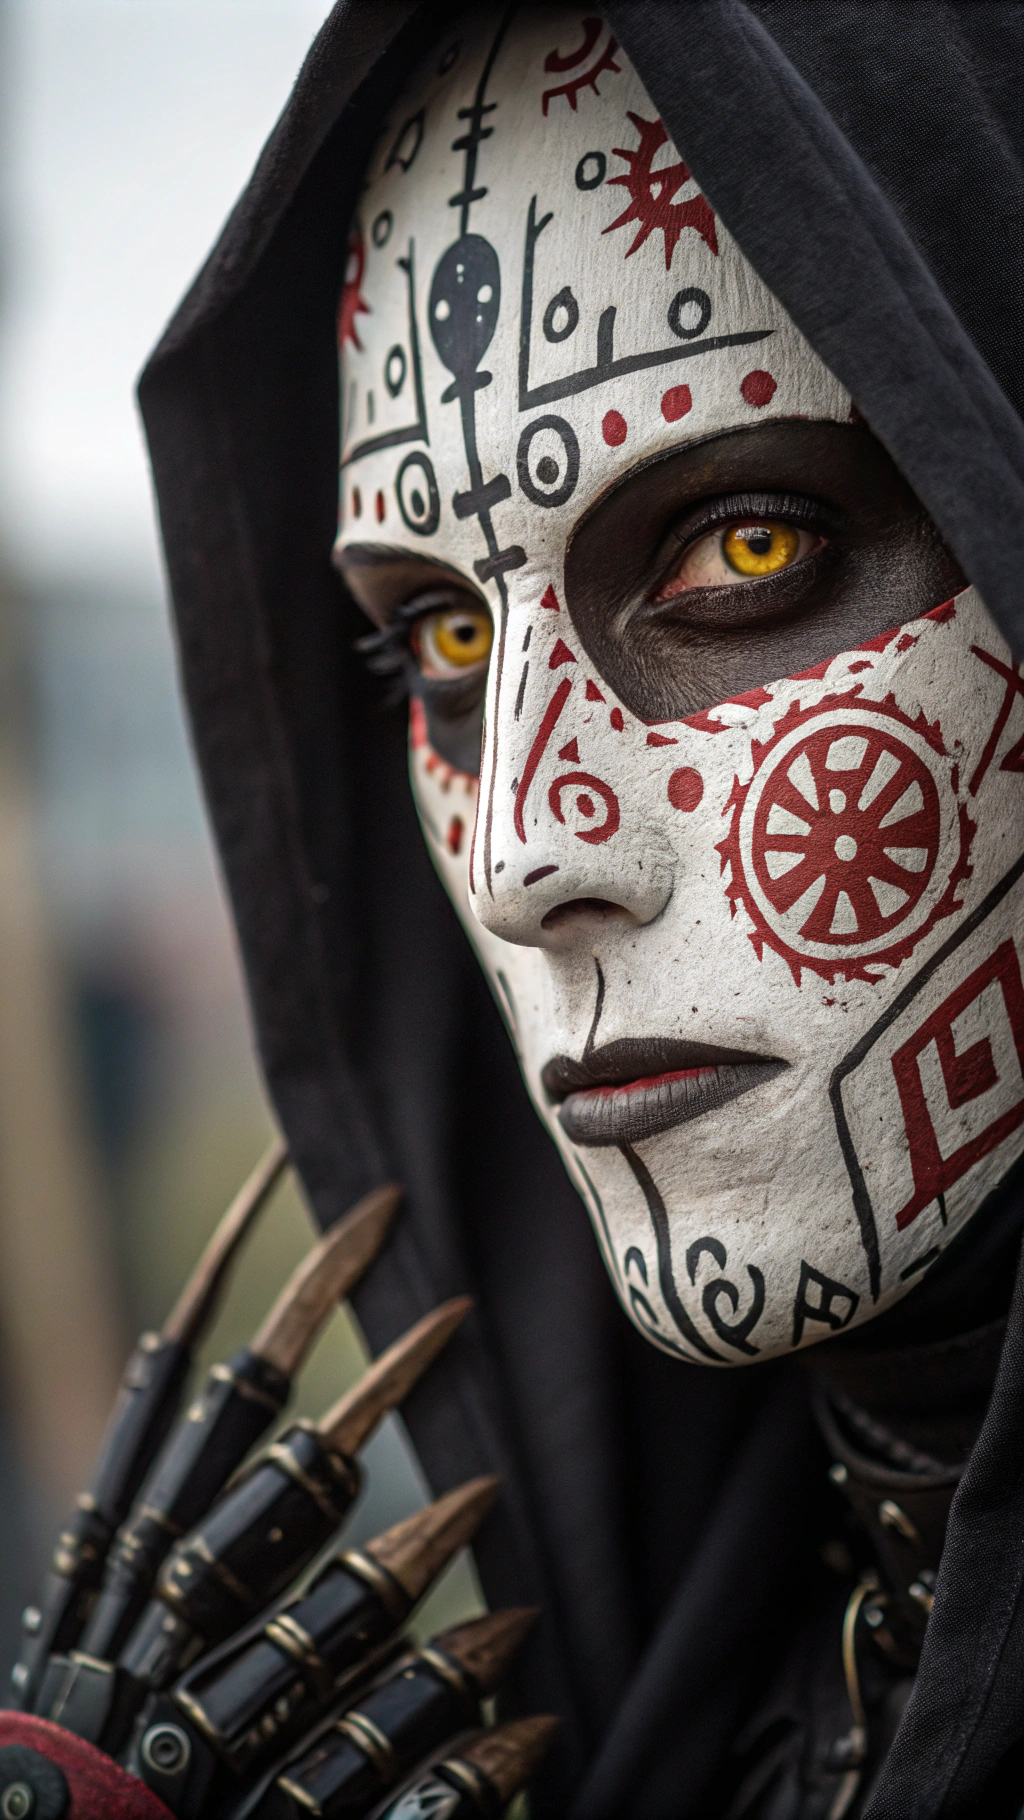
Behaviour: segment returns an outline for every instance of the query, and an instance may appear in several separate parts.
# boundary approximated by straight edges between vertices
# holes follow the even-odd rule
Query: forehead
[[[571,525],[622,473],[663,451],[769,417],[845,418],[850,401],[743,257],[699,190],[607,23],[571,8],[544,7],[503,14],[482,7],[463,30],[439,43],[391,112],[370,163],[352,235],[339,323],[342,374],[341,543],[382,540],[451,562],[501,594],[558,571]]]

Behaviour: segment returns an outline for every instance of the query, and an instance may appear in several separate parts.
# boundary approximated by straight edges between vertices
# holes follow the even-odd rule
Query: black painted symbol
[[[410,240],[407,255],[398,259],[396,264],[406,274],[409,335],[409,352],[416,406],[415,422],[367,438],[353,447],[344,457],[341,466],[345,467],[374,452],[411,441],[429,442],[415,299],[414,241]]]
[[[712,311],[711,300],[707,293],[698,287],[687,287],[676,294],[670,303],[667,315],[668,324],[672,332],[681,339],[693,339],[703,334],[709,323]]]
[[[517,451],[517,476],[521,490],[532,503],[549,508],[561,506],[570,498],[577,484],[580,467],[580,453],[578,441],[572,426],[565,420],[555,415],[546,415],[525,426],[521,434]],[[539,436],[545,437],[534,460],[534,443]]]
[[[645,1198],[654,1233],[657,1253],[659,1287],[668,1313],[681,1336],[692,1349],[709,1360],[722,1363],[722,1356],[704,1339],[691,1318],[680,1297],[673,1268],[671,1237],[667,1212],[663,1198],[646,1165],[629,1144],[623,1143],[619,1148]],[[672,1347],[674,1343],[659,1332],[658,1337],[661,1344]]]
[[[825,1325],[833,1332],[839,1331],[849,1324],[859,1304],[859,1295],[846,1286],[811,1267],[806,1261],[802,1260],[797,1291],[794,1303],[793,1346],[797,1346],[802,1338],[806,1322],[811,1321]],[[815,1291],[815,1300],[811,1296],[811,1291]]]
[[[602,151],[593,151],[583,155],[577,164],[575,172],[576,187],[583,192],[597,189],[604,181],[607,168],[607,159]]]
[[[559,343],[572,335],[578,325],[579,317],[579,306],[570,287],[566,285],[551,299],[545,311],[542,325],[545,338],[551,343]]]
[[[495,252],[482,238],[468,234],[471,205],[488,193],[475,179],[479,146],[494,132],[482,122],[498,105],[485,100],[492,69],[516,8],[505,9],[479,78],[471,106],[459,110],[458,118],[466,123],[466,130],[451,145],[464,154],[462,185],[448,205],[459,209],[459,239],[440,260],[431,290],[430,327],[438,353],[455,380],[442,396],[442,402],[458,399],[470,487],[452,498],[453,509],[460,518],[476,513],[488,553],[473,564],[480,581],[493,580],[501,603],[492,665],[497,693],[501,690],[509,600],[504,574],[526,562],[526,552],[517,544],[500,549],[491,516],[492,506],[511,495],[509,478],[502,474],[485,484],[478,451],[475,410],[475,392],[491,383],[491,376],[475,370],[494,333],[500,305],[500,270]],[[492,889],[492,832],[499,729],[491,730],[492,757],[483,832],[483,868],[488,891]],[[475,266],[476,292],[471,291],[468,271],[458,272],[460,246],[464,254],[470,240],[479,243],[470,261]],[[471,348],[460,351],[453,340],[463,311],[472,323]]]
[[[403,521],[410,530],[421,536],[430,536],[437,530],[440,518],[440,499],[433,466],[428,456],[423,451],[414,451],[405,456],[395,477],[395,491]]]
[[[616,358],[614,352],[616,305],[608,305],[598,316],[594,364],[562,377],[532,387],[530,383],[530,361],[532,336],[535,253],[537,241],[554,217],[551,212],[537,219],[537,196],[532,197],[528,210],[524,251],[520,320],[519,384],[519,408],[521,412],[574,395],[618,377],[675,362],[722,348],[760,342],[774,333],[772,329],[742,331],[726,335],[705,337],[684,318],[685,309],[707,295],[693,290],[681,292],[670,308],[678,302],[678,325],[669,323],[678,338],[673,345]]]
[[[439,356],[456,381],[442,396],[443,403],[460,396],[467,384],[472,392],[491,384],[491,375],[475,371],[494,336],[500,307],[500,268],[494,248],[480,236],[466,233],[449,248],[438,263],[432,283],[428,308],[430,329]]]
[[[639,1324],[656,1338],[662,1338],[659,1329],[658,1319],[652,1306],[646,1295],[633,1284],[627,1281],[626,1285],[631,1306]],[[635,1268],[646,1288],[648,1281],[648,1273],[646,1261],[638,1247],[632,1246],[627,1250],[623,1263],[624,1276],[628,1279],[630,1269]]]
[[[752,1297],[749,1309],[742,1317],[729,1320],[722,1315],[720,1303],[727,1302],[734,1318],[738,1315],[741,1298],[740,1291],[734,1283],[725,1277],[718,1277],[704,1286],[702,1293],[702,1307],[711,1327],[719,1338],[749,1356],[757,1355],[759,1348],[750,1343],[748,1336],[760,1320],[765,1304],[765,1286],[763,1274],[757,1267],[747,1264],[746,1269],[751,1281]],[[699,1261],[705,1253],[711,1256],[721,1271],[727,1266],[726,1247],[714,1237],[704,1237],[691,1244],[686,1253],[686,1265],[691,1284],[696,1284],[696,1274]]]
[[[386,170],[396,166],[407,172],[415,160],[423,141],[426,110],[422,107],[403,123],[388,155],[384,168]]]
[[[393,213],[388,209],[384,209],[375,218],[371,226],[371,238],[375,247],[380,250],[388,243],[393,227]]]
[[[401,391],[407,374],[407,361],[404,349],[397,343],[389,352],[385,361],[384,374],[386,387],[391,397],[396,398]]]

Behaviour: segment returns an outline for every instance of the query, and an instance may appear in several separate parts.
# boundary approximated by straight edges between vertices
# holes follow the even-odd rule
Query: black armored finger
[[[25,1612],[23,1653],[12,1674],[16,1701],[22,1710],[48,1711],[51,1693],[42,1687],[50,1655],[66,1653],[78,1641],[102,1575],[111,1540],[126,1517],[175,1416],[191,1362],[193,1348],[210,1321],[234,1258],[287,1163],[287,1147],[277,1138],[223,1216],[160,1334],[143,1334],[128,1362],[87,1493],[82,1493],[59,1539],[40,1603]]]
[[[379,1820],[460,1820],[498,1820],[514,1796],[530,1782],[550,1748],[561,1722],[556,1716],[540,1715],[497,1726],[452,1753],[406,1787],[379,1816]]]
[[[159,1574],[156,1593],[118,1658],[119,1669],[143,1691],[165,1689],[203,1651],[220,1643],[280,1596],[343,1522],[361,1486],[360,1470],[353,1456],[382,1417],[402,1400],[454,1332],[471,1304],[461,1297],[428,1315],[371,1365],[354,1389],[316,1426],[297,1423],[238,1477],[206,1518],[172,1550]]]
[[[232,1474],[285,1407],[293,1379],[329,1315],[365,1272],[383,1243],[400,1197],[400,1189],[390,1184],[369,1194],[325,1235],[296,1269],[250,1346],[212,1368],[206,1384],[171,1435],[142,1490],[138,1507],[114,1540],[98,1600],[77,1648],[84,1654],[103,1661],[114,1661],[146,1604],[158,1570],[173,1543],[202,1519]]]
[[[497,1612],[445,1631],[394,1665],[362,1700],[327,1727],[312,1748],[278,1778],[251,1813],[251,1820],[299,1820],[313,1812],[328,1820],[362,1820],[420,1761],[442,1748],[447,1740],[480,1722],[480,1701],[493,1693],[525,1640],[537,1614],[532,1608]]]
[[[239,1775],[263,1761],[280,1760],[283,1750],[309,1733],[357,1677],[365,1680],[379,1665],[376,1653],[392,1642],[414,1606],[459,1549],[470,1542],[497,1495],[498,1479],[486,1476],[463,1485],[359,1548],[348,1550],[331,1560],[308,1589],[279,1610],[258,1635],[190,1670],[173,1691],[174,1704]]]

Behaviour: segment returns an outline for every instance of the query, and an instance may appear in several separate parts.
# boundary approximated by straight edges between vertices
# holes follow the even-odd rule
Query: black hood
[[[809,1411],[805,1375],[793,1361],[723,1374],[682,1366],[648,1347],[617,1309],[583,1210],[531,1108],[489,995],[423,847],[407,785],[404,723],[353,649],[365,626],[332,570],[338,455],[336,320],[348,229],[367,156],[390,100],[458,8],[387,0],[338,0],[224,235],[151,360],[141,384],[196,750],[240,936],[264,1076],[312,1204],[324,1226],[386,1175],[407,1184],[406,1214],[356,1304],[375,1350],[444,1296],[470,1289],[478,1312],[406,1411],[414,1442],[436,1493],[481,1470],[502,1473],[504,1496],[476,1557],[491,1604],[538,1602],[545,1617],[509,1698],[514,1708],[562,1712],[566,1730],[533,1814],[664,1820],[715,1813],[711,1791],[752,1681],[793,1611],[793,1589],[818,1541],[827,1465]],[[1024,313],[1020,73],[1024,56],[1024,9],[1013,0],[619,0],[605,9],[695,177],[745,252],[894,456],[1016,649],[1024,650]],[[870,1817],[970,1815],[985,1777],[1024,1729],[1024,1625],[1018,1611],[1024,1565],[1024,1313],[1012,1314],[996,1395],[955,1507],[917,1689]]]

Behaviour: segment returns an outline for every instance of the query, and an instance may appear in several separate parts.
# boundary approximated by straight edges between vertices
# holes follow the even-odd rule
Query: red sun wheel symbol
[[[890,703],[836,709],[834,699],[809,710],[790,709],[765,747],[754,746],[755,770],[749,786],[735,785],[727,810],[734,812],[730,834],[718,849],[731,868],[730,898],[743,903],[754,924],[753,942],[760,958],[765,943],[786,958],[798,983],[805,967],[834,982],[838,976],[876,980],[866,963],[898,964],[938,920],[958,907],[956,889],[969,872],[967,861],[974,825],[956,801],[938,729],[912,722]]]
[[[626,254],[627,258],[639,249],[654,230],[660,229],[664,236],[665,270],[669,270],[677,243],[684,228],[694,229],[703,239],[712,253],[718,255],[718,245],[714,213],[702,193],[681,201],[675,201],[677,191],[692,179],[690,170],[683,160],[653,170],[654,157],[668,141],[668,134],[661,120],[648,121],[630,110],[627,115],[640,136],[637,149],[613,148],[614,154],[628,163],[628,172],[607,179],[608,185],[623,185],[631,198],[627,208],[601,232],[606,234],[629,224],[637,223],[637,232]]]

